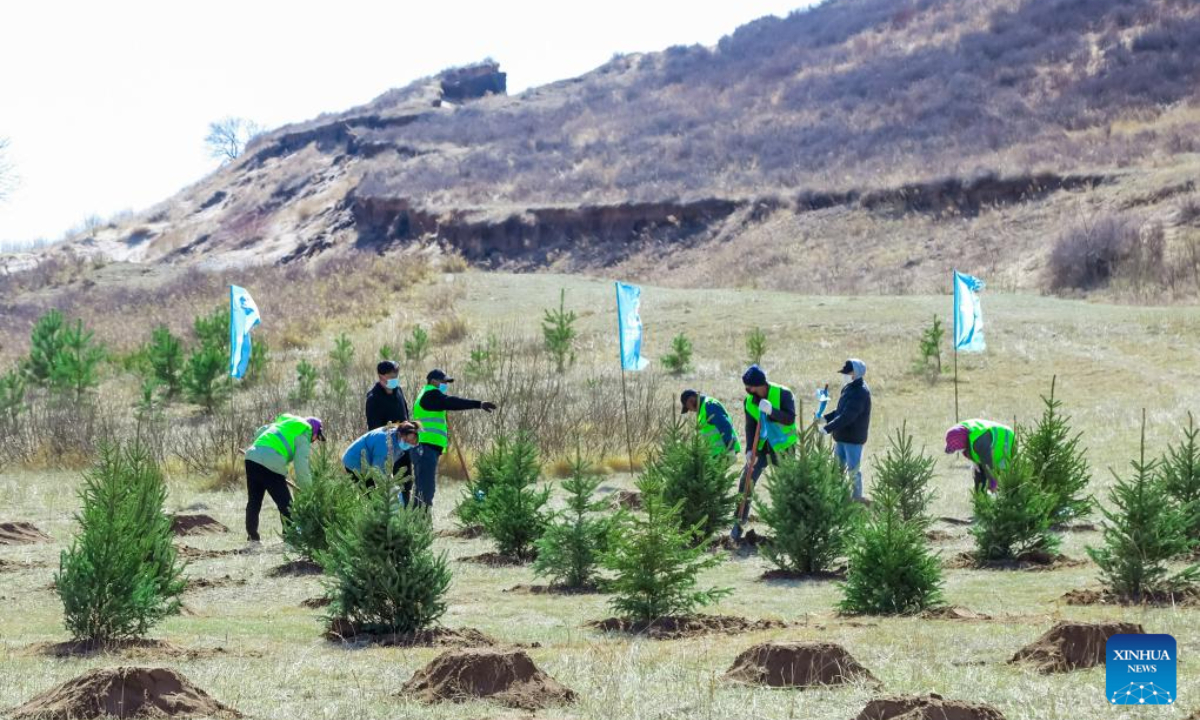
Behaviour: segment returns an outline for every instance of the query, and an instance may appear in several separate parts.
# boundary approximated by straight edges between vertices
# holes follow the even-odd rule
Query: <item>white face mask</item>
[[[853,382],[855,378],[853,374],[847,374],[843,376],[843,387],[847,386]]]

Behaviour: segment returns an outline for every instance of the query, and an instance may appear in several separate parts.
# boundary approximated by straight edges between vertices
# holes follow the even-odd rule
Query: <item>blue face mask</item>
[[[395,389],[399,388],[400,384],[398,378],[391,378],[386,381],[386,387],[389,389]]]
[[[414,446],[402,440],[399,440],[397,446],[400,451],[407,451],[413,448]]]
[[[448,384],[444,383],[442,383],[438,385],[438,389],[443,393],[448,393]]]

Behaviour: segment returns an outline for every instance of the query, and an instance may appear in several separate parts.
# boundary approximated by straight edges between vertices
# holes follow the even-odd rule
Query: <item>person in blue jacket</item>
[[[866,367],[862,360],[852,358],[847,360],[839,372],[844,376],[844,382],[836,409],[823,417],[826,423],[821,432],[832,436],[835,442],[835,454],[844,471],[854,477],[853,497],[857,500],[863,500],[863,486],[861,464],[864,446],[868,438],[871,410],[871,393],[864,380]]]
[[[390,424],[370,431],[361,436],[350,445],[343,454],[342,461],[347,473],[368,487],[372,487],[375,483],[371,478],[371,469],[376,470],[381,477],[388,477],[405,463],[406,456],[418,442],[419,424],[412,421],[405,421],[398,424]]]

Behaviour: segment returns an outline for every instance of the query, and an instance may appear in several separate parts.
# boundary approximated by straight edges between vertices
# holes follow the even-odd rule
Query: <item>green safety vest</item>
[[[438,390],[437,386],[426,384],[418,395],[413,405],[413,419],[421,423],[421,429],[418,434],[418,443],[432,445],[445,449],[449,446],[449,429],[447,421],[447,413],[443,411],[432,411],[424,409],[422,405],[422,400],[426,392],[433,390]]]
[[[795,422],[788,425],[779,425],[785,433],[784,440],[772,448],[777,451],[785,450],[798,443],[798,434]],[[769,388],[767,398],[773,407],[777,408],[781,407],[781,395],[783,390],[791,391],[790,389],[773,383],[768,383]],[[759,398],[748,393],[745,402],[745,410],[756,422],[760,422],[760,412],[758,406]],[[767,442],[765,436],[760,430],[759,450],[765,448]]]
[[[708,410],[710,406],[725,411],[724,407],[720,401],[712,397],[702,396],[702,400],[699,404],[697,415],[697,429],[700,435],[709,441],[713,456],[719,456],[728,452],[737,453],[741,451],[740,443],[735,433],[729,446],[727,447],[718,429],[709,422]]]
[[[974,419],[965,421],[961,423],[969,431],[968,450],[968,455],[973,462],[979,465],[985,464],[975,450],[975,442],[984,435],[990,433],[992,437],[992,455],[990,467],[997,469],[1004,467],[1011,454],[1015,437],[1014,431],[1010,428],[1000,424],[985,420]]]
[[[312,428],[305,418],[288,414],[282,414],[260,432],[253,443],[253,447],[265,447],[275,451],[289,463],[295,458],[295,445],[298,438],[307,434],[311,440]]]

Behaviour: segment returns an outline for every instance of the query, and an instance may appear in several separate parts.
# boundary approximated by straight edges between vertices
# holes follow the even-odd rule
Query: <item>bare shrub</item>
[[[1117,275],[1121,267],[1137,250],[1139,235],[1137,226],[1127,218],[1106,213],[1091,221],[1084,221],[1066,229],[1055,241],[1048,260],[1049,283],[1051,291],[1090,290],[1107,286]]]
[[[433,324],[432,337],[434,343],[441,346],[454,344],[469,336],[469,325],[466,319],[457,313],[438,318]]]

